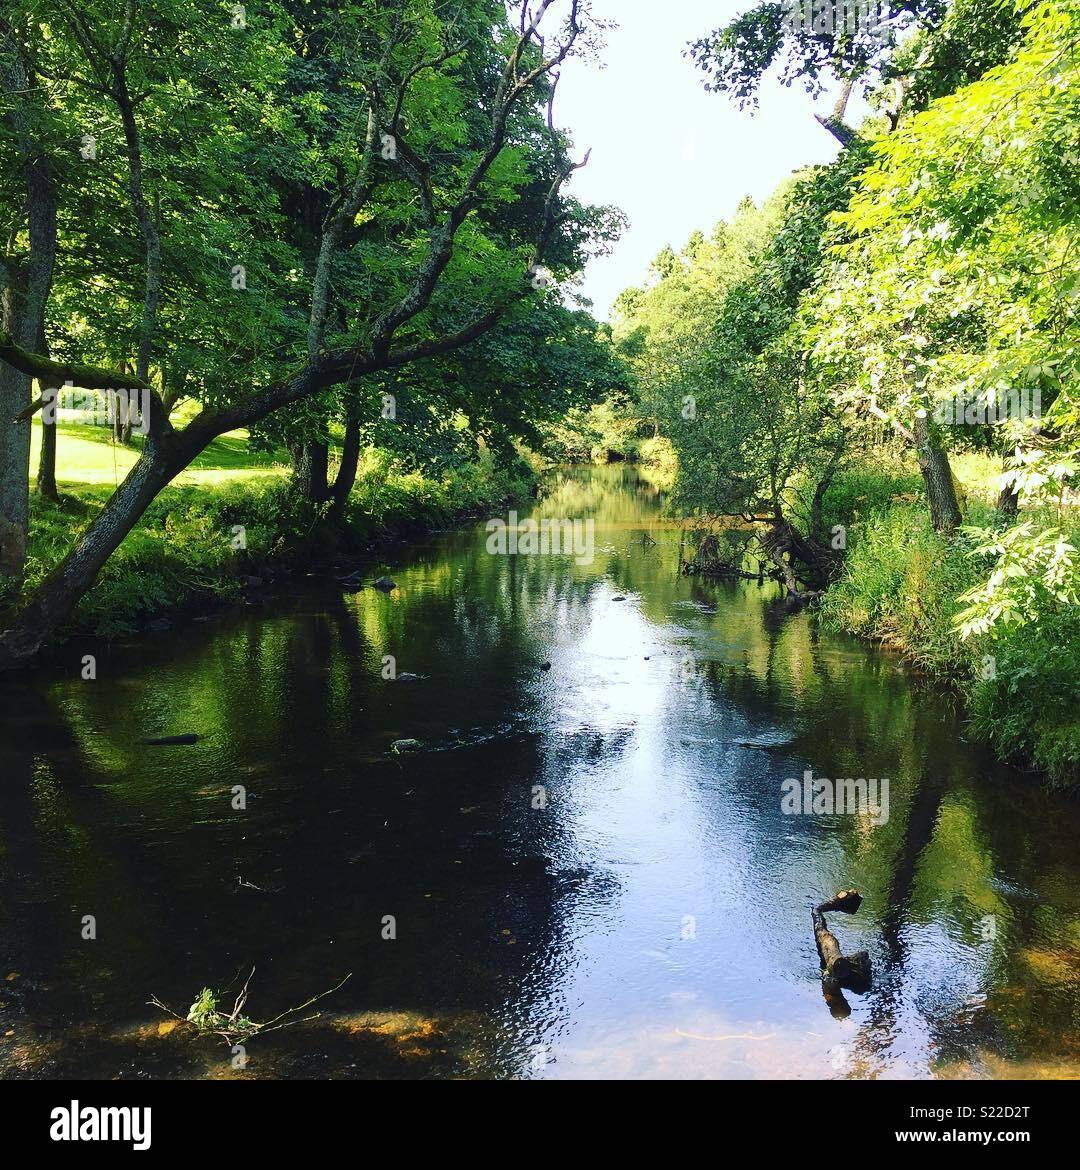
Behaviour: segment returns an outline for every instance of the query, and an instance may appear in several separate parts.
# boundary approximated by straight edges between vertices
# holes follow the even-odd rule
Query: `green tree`
[[[922,443],[926,434],[957,418],[956,409],[970,403],[1006,416],[997,427],[1000,449],[1012,458],[1005,486],[1019,500],[1034,502],[1055,495],[1076,469],[1078,344],[1075,307],[1077,228],[1080,195],[1075,127],[1080,99],[1080,8],[1070,0],[1035,4],[1024,18],[1024,38],[1010,61],[909,119],[875,146],[875,163],[861,179],[849,209],[836,216],[833,257],[809,305],[816,358],[842,406],[876,411]],[[959,518],[955,506],[937,499],[926,476],[936,526],[954,528]]]
[[[149,503],[214,437],[291,408],[296,429],[309,447],[336,401],[347,416],[351,389],[374,377],[457,352],[544,296],[613,230],[610,217],[581,208],[561,192],[574,168],[566,138],[550,126],[551,76],[570,54],[590,51],[594,40],[587,2],[572,0],[561,26],[540,32],[553,0],[518,6],[513,21],[494,0],[473,0],[449,15],[428,0],[334,5],[267,4],[241,21],[211,0],[154,4],[25,0],[8,26],[22,55],[44,45],[40,70],[51,78],[53,100],[110,148],[94,181],[110,193],[82,226],[86,251],[100,253],[92,282],[59,291],[57,337],[47,358],[27,330],[0,335],[0,362],[21,380],[11,408],[26,420],[27,378],[145,392],[149,432],[137,463],[102,511],[0,639],[0,661],[9,666],[30,658],[64,618]],[[187,426],[173,425],[170,408],[183,396],[197,398],[201,409]],[[60,239],[61,262],[78,269],[80,240],[74,232]],[[28,477],[22,450],[4,464],[4,475]],[[115,359],[133,357],[134,374],[118,371]]]

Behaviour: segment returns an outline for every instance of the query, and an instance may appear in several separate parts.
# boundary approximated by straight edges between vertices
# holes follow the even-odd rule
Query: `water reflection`
[[[0,691],[0,1067],[5,1075],[408,1076],[718,1076],[1060,1075],[1077,1072],[1080,921],[1076,808],[1042,794],[962,740],[964,726],[945,693],[913,683],[890,658],[820,631],[811,615],[786,613],[771,583],[712,584],[678,575],[680,530],[662,518],[660,494],[630,468],[561,474],[533,515],[596,518],[596,558],[489,556],[482,527],[445,535],[404,552],[391,569],[398,591],[344,593],[330,581],[312,583],[261,608],[98,652],[98,680],[79,679],[79,646],[57,675]],[[143,1006],[151,993],[184,1010],[204,984],[222,987],[256,966],[249,1008],[264,1019],[353,973],[316,1023],[252,1043],[248,1069],[232,1070],[227,1048],[191,1039]],[[836,1020],[822,998],[809,906],[847,885],[865,895],[859,915],[833,924],[845,951],[869,950],[875,985]],[[890,818],[783,815],[779,786],[809,767],[817,776],[889,777]],[[204,737],[192,747],[147,747],[142,738],[194,731]],[[384,680],[387,655],[416,681]],[[395,756],[391,743],[415,737],[424,750]],[[97,940],[80,939],[85,914],[96,916]],[[245,787],[247,811],[232,808],[235,785]],[[397,938],[381,937],[392,914]]]

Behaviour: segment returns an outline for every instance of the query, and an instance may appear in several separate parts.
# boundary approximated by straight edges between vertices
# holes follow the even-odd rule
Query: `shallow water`
[[[1080,1068],[1080,811],[973,746],[950,694],[912,679],[889,655],[819,629],[813,615],[786,612],[774,583],[712,584],[678,575],[680,531],[660,518],[661,497],[631,468],[558,474],[535,514],[596,519],[596,557],[489,555],[482,525],[403,548],[386,563],[398,590],[343,593],[332,579],[307,581],[244,611],[122,644],[96,645],[98,679],[79,678],[84,644],[72,644],[51,673],[0,688],[0,1076],[355,1076],[696,1077],[1075,1076]],[[247,1014],[262,1021],[352,976],[308,1021],[250,1042],[241,1070],[222,1041],[195,1037],[146,1002],[153,993],[183,1015],[204,984],[235,994],[253,966]],[[828,918],[844,951],[870,951],[874,986],[833,1012],[823,999],[808,907],[850,885],[865,895],[858,914]],[[888,778],[889,815],[784,815],[780,785],[810,769],[816,777]],[[193,746],[147,747],[142,738],[191,732],[204,737]],[[423,750],[398,756],[389,749],[399,737],[420,739]],[[384,680],[384,655],[418,680]],[[96,939],[81,938],[84,915],[95,916]],[[233,809],[235,784],[246,789],[247,810]]]

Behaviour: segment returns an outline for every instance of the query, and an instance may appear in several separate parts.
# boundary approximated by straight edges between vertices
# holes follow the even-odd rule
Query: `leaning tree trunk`
[[[335,480],[330,490],[330,496],[332,500],[331,518],[338,524],[343,520],[348,499],[356,479],[361,443],[361,420],[359,407],[352,402],[348,408],[340,463]]]
[[[171,458],[149,442],[142,454],[101,512],[82,534],[66,558],[41,584],[28,604],[20,611],[11,627],[0,639],[0,670],[15,667],[32,659],[60,625],[67,619],[102,567],[138,521],[154,498],[198,452],[177,452]]]
[[[962,518],[956,490],[956,485],[947,454],[942,444],[938,428],[927,412],[923,411],[916,415],[914,433],[918,462],[923,478],[933,526],[936,531],[949,533],[961,524]]]

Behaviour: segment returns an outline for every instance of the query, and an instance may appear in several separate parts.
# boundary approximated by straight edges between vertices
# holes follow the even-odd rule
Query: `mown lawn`
[[[65,421],[62,416],[57,431],[56,477],[59,487],[82,485],[114,485],[120,482],[137,459],[143,442],[142,435],[133,434],[131,447],[114,442],[109,428]],[[178,485],[199,485],[209,487],[271,476],[283,476],[289,471],[285,452],[261,453],[249,449],[247,431],[238,430],[219,437],[175,480]],[[31,477],[36,478],[41,438],[41,423],[35,419],[32,432]]]

